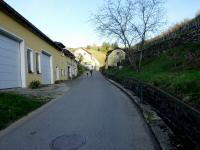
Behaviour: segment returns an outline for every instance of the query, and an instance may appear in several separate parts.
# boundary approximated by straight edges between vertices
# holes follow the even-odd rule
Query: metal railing
[[[157,112],[175,127],[186,134],[189,138],[198,143],[200,143],[200,112],[191,107],[180,100],[160,89],[156,87],[146,83],[130,78],[128,78],[122,79],[115,76],[106,74],[107,77],[119,83],[125,87],[126,88],[130,90],[143,101],[147,102],[148,103],[155,108]]]

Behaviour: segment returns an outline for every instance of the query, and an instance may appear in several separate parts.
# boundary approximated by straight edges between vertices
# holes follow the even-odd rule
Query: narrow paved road
[[[128,97],[118,89],[105,80],[103,76],[99,73],[95,72],[94,77],[83,77],[75,81],[75,85],[64,96],[24,123],[15,130],[0,138],[0,150],[48,150],[50,149],[49,145],[53,139],[61,135],[68,134],[66,135],[76,134],[83,135],[86,139],[86,144],[79,149],[82,150],[156,150],[155,145],[147,127],[137,109]]]

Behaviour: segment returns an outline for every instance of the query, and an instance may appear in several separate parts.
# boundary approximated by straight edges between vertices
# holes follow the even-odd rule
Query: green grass
[[[16,120],[26,115],[30,112],[34,110],[44,104],[44,102],[31,98],[15,94],[7,93],[0,93],[0,130],[3,129]]]
[[[113,74],[121,78],[125,78],[129,77],[144,81],[154,85],[164,90],[182,100],[186,103],[199,110],[200,110],[200,53],[200,44],[188,44],[168,50],[167,53],[163,54],[159,57],[154,58],[151,60],[144,62],[143,63],[141,72],[134,72],[131,66],[127,66],[120,70],[114,69],[107,70],[107,74]],[[192,58],[189,58],[189,52],[196,56]],[[172,57],[175,55],[175,58]]]

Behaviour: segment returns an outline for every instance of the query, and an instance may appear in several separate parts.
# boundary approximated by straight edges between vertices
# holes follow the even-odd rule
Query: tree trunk
[[[141,70],[141,66],[143,58],[143,50],[140,51],[140,57],[139,59],[138,70],[136,71],[140,72]]]
[[[131,52],[131,48],[125,48],[125,50],[126,56],[130,64],[133,68],[134,71],[137,71],[138,66],[137,68],[136,58],[135,60],[133,52]]]
[[[138,68],[137,71],[140,72],[141,71],[141,67],[143,58],[143,52],[144,42],[145,42],[144,38],[143,38],[140,45],[139,44],[140,55],[138,64]]]
[[[130,63],[133,68],[134,71],[137,71],[137,66],[136,61],[133,54],[132,55],[130,51],[128,54],[128,59]]]

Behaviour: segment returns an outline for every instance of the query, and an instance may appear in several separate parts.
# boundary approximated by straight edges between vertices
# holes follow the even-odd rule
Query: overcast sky
[[[87,21],[90,17],[91,13],[96,11],[99,6],[101,6],[104,0],[4,0],[9,4],[22,15],[31,22],[38,28],[53,40],[62,42],[68,47],[76,47],[85,46],[89,44],[94,44],[94,43],[98,44],[102,43],[105,39],[99,37],[97,33],[96,33],[92,24]],[[167,0],[166,4],[166,8],[167,14],[166,14],[168,22],[168,26],[172,25],[185,19],[186,18],[193,18],[198,10],[200,10],[200,0]]]

